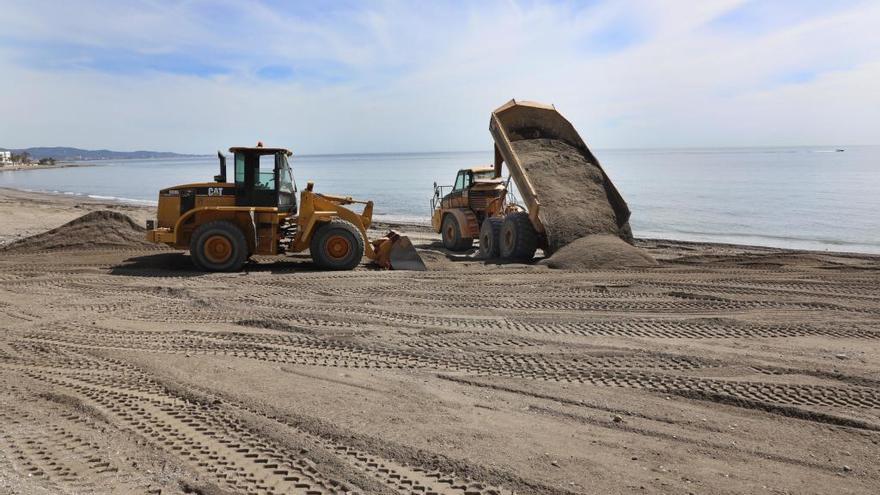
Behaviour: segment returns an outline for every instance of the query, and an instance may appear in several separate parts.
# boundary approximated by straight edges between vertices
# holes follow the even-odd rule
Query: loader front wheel
[[[354,268],[360,263],[364,253],[364,240],[359,230],[348,221],[337,219],[324,224],[317,228],[310,242],[310,253],[315,264],[321,268],[332,270],[350,270]]]
[[[190,250],[191,258],[196,266],[203,271],[222,271],[229,272],[241,270],[248,256],[248,248],[246,239],[240,229],[232,223],[227,221],[213,221],[199,226],[191,235]]]
[[[473,239],[469,237],[463,237],[459,222],[453,214],[446,214],[443,219],[441,233],[444,247],[450,251],[459,252],[465,251],[471,248],[473,244]]]
[[[527,261],[533,258],[538,246],[538,237],[527,212],[515,212],[505,216],[500,232],[499,241],[500,254],[502,258],[510,260]]]
[[[481,227],[479,242],[479,249],[481,258],[486,259],[492,259],[500,257],[500,233],[503,223],[503,218],[491,217],[484,220]]]

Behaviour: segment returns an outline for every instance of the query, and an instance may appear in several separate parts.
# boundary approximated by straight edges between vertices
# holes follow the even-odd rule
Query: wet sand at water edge
[[[194,270],[186,254],[159,247],[118,244],[97,246],[41,243],[43,250],[0,249],[0,493],[408,493],[467,494],[514,493],[878,493],[880,479],[880,257],[637,239],[636,243],[660,263],[656,267],[578,271],[554,270],[542,265],[484,263],[471,256],[445,253],[436,234],[413,226],[397,226],[420,248],[431,272],[382,272],[364,265],[351,272],[316,272],[306,255],[256,258],[241,274],[205,274]],[[0,243],[53,229],[90,211],[111,209],[129,215],[140,225],[153,213],[140,207],[0,190]]]

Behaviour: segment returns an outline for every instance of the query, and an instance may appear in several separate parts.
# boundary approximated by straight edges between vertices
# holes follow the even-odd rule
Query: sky
[[[108,0],[84,1],[0,0],[0,147],[58,146],[204,153],[259,141],[304,153],[333,153],[492,150],[488,124],[491,111],[512,98],[551,103],[574,124],[591,148],[627,148],[880,144],[880,0],[726,0],[460,1]]]

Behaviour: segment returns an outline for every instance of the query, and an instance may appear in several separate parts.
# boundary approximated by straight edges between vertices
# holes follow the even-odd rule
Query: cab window
[[[465,184],[467,175],[465,171],[460,171],[456,178],[455,184],[453,188],[454,191],[458,191],[463,189],[467,187]]]
[[[238,184],[243,184],[245,181],[245,160],[244,155],[240,153],[235,153],[235,182]]]
[[[260,155],[259,168],[254,187],[258,189],[275,190],[275,155]]]
[[[296,191],[296,189],[287,158],[282,152],[276,155],[277,168],[279,171],[279,190],[282,191],[292,193]]]

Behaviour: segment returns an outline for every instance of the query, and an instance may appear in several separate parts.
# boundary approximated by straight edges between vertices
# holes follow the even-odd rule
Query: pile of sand
[[[13,242],[3,248],[4,251],[36,251],[62,249],[77,249],[101,247],[154,247],[155,245],[145,240],[145,229],[137,224],[128,216],[117,212],[105,210],[99,210],[87,214],[54,229]]]
[[[632,234],[628,224],[618,227],[616,214],[609,201],[603,174],[597,166],[589,162],[577,148],[563,141],[548,139],[517,140],[511,143],[539,196],[541,207],[538,215],[547,232],[548,254],[554,253],[564,246],[584,236],[592,234],[609,234],[621,237],[628,242],[632,242]]]
[[[606,269],[656,266],[657,262],[645,251],[627,243],[615,235],[603,234],[595,234],[580,238],[563,247],[551,256],[539,263],[555,269]]]

